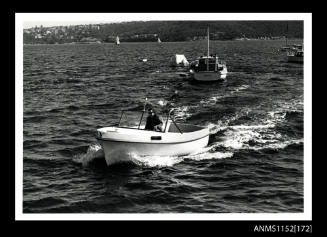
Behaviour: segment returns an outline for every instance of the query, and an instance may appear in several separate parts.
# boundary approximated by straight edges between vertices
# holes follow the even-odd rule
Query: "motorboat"
[[[291,49],[291,48],[288,44],[288,24],[287,22],[286,28],[286,32],[285,41],[286,39],[285,43],[286,43],[284,47],[281,47],[279,51],[285,52]]]
[[[300,51],[290,52],[287,54],[287,58],[288,62],[292,62],[303,63],[304,52],[302,50],[298,50]]]
[[[227,74],[227,67],[225,63],[223,62],[219,62],[219,60],[218,56],[214,55],[215,56],[204,56],[199,58],[195,61],[191,63],[190,69],[190,73],[193,78],[197,81],[209,82],[214,81],[222,81],[226,80]]]
[[[107,165],[128,160],[131,154],[142,156],[182,156],[197,152],[200,149],[208,145],[209,139],[209,129],[210,128],[191,124],[177,123],[171,115],[172,109],[168,114],[166,120],[163,124],[165,125],[162,131],[145,130],[144,110],[140,115],[140,119],[129,119],[126,120],[122,119],[129,111],[122,111],[121,117],[117,126],[104,127],[97,129],[96,137],[103,149]],[[132,112],[135,118],[139,116],[135,116],[135,112]]]
[[[207,39],[208,45],[207,52],[207,56],[202,56],[197,59],[190,64],[190,71],[191,77],[197,81],[208,82],[219,81],[223,81],[226,79],[227,73],[227,67],[225,62],[219,60],[218,56],[216,54],[214,55],[210,55],[209,52],[210,47],[209,42],[210,41],[209,36],[209,27],[208,29],[208,34]]]
[[[300,50],[294,49],[293,50],[289,50],[287,53],[287,61],[290,62],[303,63],[304,53],[303,49],[298,49]]]
[[[304,51],[304,49],[303,44],[292,44],[290,47],[287,43],[287,39],[288,37],[286,35],[286,46],[281,48],[281,51],[286,51],[287,53],[287,61],[290,62],[299,63],[303,63]],[[288,32],[288,23],[287,25],[287,34]]]

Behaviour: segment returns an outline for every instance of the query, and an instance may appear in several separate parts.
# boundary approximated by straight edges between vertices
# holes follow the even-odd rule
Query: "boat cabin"
[[[212,56],[208,57],[202,57],[197,60],[198,64],[194,66],[196,67],[194,68],[196,72],[203,71],[219,71],[223,70],[223,65],[221,64],[219,64],[218,57],[216,56]],[[209,67],[208,65],[209,63]]]

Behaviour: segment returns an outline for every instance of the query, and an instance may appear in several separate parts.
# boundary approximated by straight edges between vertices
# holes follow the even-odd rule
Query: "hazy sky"
[[[121,22],[133,21],[174,20],[246,20],[297,20],[295,19],[304,20],[302,14],[288,13],[216,13],[15,13],[16,22],[22,22],[25,29],[41,25],[45,27],[58,26],[93,24]]]
[[[22,20],[24,29],[42,25],[42,26],[46,27],[57,26],[78,25],[91,24],[112,23],[119,22],[133,21],[148,20],[155,19],[156,15],[154,14],[141,14],[137,13],[133,14],[123,13],[21,13],[16,15],[16,20],[18,18]],[[167,17],[167,15],[164,16]]]
[[[175,19],[173,18],[178,16],[179,20],[182,16],[174,13],[169,14],[165,13],[21,13],[16,15],[16,20],[18,16],[23,22],[23,28],[29,28],[41,25],[45,27],[57,26],[78,25],[90,24],[113,23],[117,22],[138,21],[163,20]]]
[[[44,27],[61,26],[76,25],[95,24],[110,23],[119,22],[123,22],[121,21],[27,21],[25,22],[24,23],[24,29],[31,28],[37,26],[39,27],[41,25]]]

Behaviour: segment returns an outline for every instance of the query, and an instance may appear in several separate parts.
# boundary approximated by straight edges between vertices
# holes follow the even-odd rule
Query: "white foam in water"
[[[197,161],[201,160],[220,159],[229,158],[233,156],[233,152],[211,152],[211,151],[213,147],[211,145],[210,147],[206,147],[201,149],[197,152],[184,156],[141,156],[134,154],[130,154],[130,161],[134,162],[135,164],[144,166],[153,167],[170,167],[175,165],[185,160],[186,159],[197,160]]]
[[[272,112],[268,112],[269,116],[276,122],[280,121],[285,120],[286,114],[286,112],[276,111],[270,111]]]
[[[136,164],[138,165],[142,165],[150,167],[165,167],[172,166],[183,161],[183,157],[171,156],[141,156],[134,154],[130,154],[130,160]]]
[[[73,161],[79,163],[80,163],[84,166],[86,166],[93,160],[99,158],[104,158],[104,153],[102,148],[101,145],[97,144],[93,144],[89,146],[87,152],[84,154],[78,155],[73,158]]]
[[[200,103],[200,104],[205,105],[209,105],[216,104],[218,100],[222,98],[226,98],[229,97],[235,93],[240,92],[238,91],[244,90],[250,87],[249,85],[242,85],[238,87],[237,87],[233,90],[228,93],[227,93],[223,95],[214,95],[209,98],[201,100]]]
[[[164,100],[159,100],[158,103],[160,106],[166,106],[168,101]]]
[[[241,129],[230,129],[224,133],[223,141],[215,143],[216,144],[227,148],[240,149],[244,148],[245,143],[249,142],[251,140],[261,138],[261,134],[257,132],[250,129],[252,128],[247,129],[243,125]]]
[[[216,104],[219,99],[228,97],[232,95],[233,93],[238,92],[242,90],[244,90],[250,87],[249,85],[242,85],[240,86],[235,88],[234,90],[227,94],[221,95],[213,95],[209,98],[204,99],[199,102],[199,105],[187,106],[183,106],[175,109],[175,117],[177,118],[184,119],[184,120],[192,116],[192,113],[189,112],[190,109],[195,109],[201,106]]]
[[[216,104],[218,100],[225,97],[226,96],[222,96],[218,95],[217,96],[213,96],[208,99],[201,100],[200,103],[200,104],[205,105]]]
[[[240,92],[238,91],[244,90],[250,87],[249,85],[242,85],[238,87],[236,87],[234,91],[231,91],[231,94],[234,94],[236,92]]]
[[[274,126],[276,125],[270,122],[267,123],[269,124],[259,125],[236,125],[230,126],[228,127],[236,130],[248,130],[263,129],[276,127]]]
[[[303,139],[294,139],[296,140],[291,140],[280,142],[282,141],[279,141],[275,143],[268,144],[263,146],[255,146],[248,149],[250,149],[254,150],[271,149],[283,149],[288,146],[292,144],[298,144],[303,143]]]
[[[242,114],[238,114],[236,115],[228,118],[224,118],[221,120],[219,120],[215,123],[210,123],[208,124],[209,128],[210,134],[215,134],[220,131],[225,130],[229,127],[231,127],[228,124],[233,121],[237,120],[241,115]]]
[[[176,108],[174,112],[174,116],[176,119],[180,119],[184,120],[192,116],[192,115],[193,114],[188,111],[192,108],[195,108],[199,106],[181,106],[183,107]]]
[[[234,155],[233,154],[232,152],[226,152],[212,151],[215,146],[216,145],[213,145],[203,148],[197,152],[189,155],[185,157],[185,158],[193,160],[198,160],[196,161],[202,160],[219,159],[230,158]]]
[[[245,125],[221,126],[222,123],[214,124],[210,124],[210,132],[211,134],[222,130],[226,130],[223,136],[219,138],[222,140],[213,144],[214,145],[237,150],[242,149],[247,149],[258,150],[270,148],[273,149],[282,149],[292,144],[297,144],[303,142],[303,139],[295,140],[291,140],[285,135],[283,135],[274,130],[270,129],[275,127],[277,122],[285,120],[286,112],[275,111],[268,113],[270,118],[266,119],[263,124],[255,125]],[[255,142],[255,145],[247,144],[251,141]]]

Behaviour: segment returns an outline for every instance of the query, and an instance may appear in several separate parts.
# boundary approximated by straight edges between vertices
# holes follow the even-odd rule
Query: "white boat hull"
[[[209,128],[205,127],[204,128],[193,126],[193,131],[183,133],[177,132],[157,132],[145,130],[111,127],[103,128],[98,130],[97,138],[104,151],[106,163],[110,165],[115,163],[129,160],[133,155],[144,156],[177,156],[190,154],[195,152],[206,146],[209,141]]]
[[[158,144],[145,143],[125,142],[110,141],[104,140],[99,140],[104,152],[107,165],[109,165],[120,162],[127,161],[134,155],[145,156],[153,155],[154,156],[179,156],[194,153],[203,147],[207,146],[209,140],[209,136],[207,136],[197,140],[184,143]]]
[[[218,72],[211,71],[193,72],[193,78],[198,81],[208,82],[215,81],[221,81],[226,79],[227,73],[227,69],[225,68],[221,71],[216,71]]]

